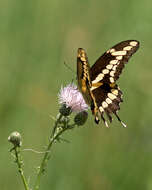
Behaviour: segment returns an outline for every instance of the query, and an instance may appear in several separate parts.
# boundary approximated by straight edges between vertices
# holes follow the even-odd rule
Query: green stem
[[[16,158],[16,162],[18,166],[18,170],[20,174],[22,181],[24,185],[25,190],[29,190],[28,184],[24,175],[23,169],[22,166],[22,162],[19,157],[20,157],[19,153],[17,149],[17,147],[14,148]]]
[[[59,117],[58,118],[55,122],[55,124],[52,131],[51,137],[53,137],[55,132],[58,125],[58,124],[62,118],[64,116],[60,113],[59,112]]]
[[[40,181],[41,175],[42,175],[47,163],[49,156],[50,150],[52,146],[52,145],[57,138],[66,130],[65,128],[61,128],[61,130],[57,131],[56,130],[60,121],[62,117],[62,115],[60,114],[56,122],[55,123],[50,141],[48,145],[45,153],[40,166],[39,171],[37,175],[36,181],[34,186],[34,190],[38,190],[40,185]]]

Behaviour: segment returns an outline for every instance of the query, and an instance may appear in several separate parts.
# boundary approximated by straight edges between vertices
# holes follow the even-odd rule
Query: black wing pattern
[[[122,97],[122,93],[119,87],[116,84],[114,88],[111,88],[110,85],[105,83],[98,88],[94,89],[92,92],[94,98],[96,102],[96,104],[92,104],[94,105],[91,107],[92,112],[95,117],[95,121],[98,125],[100,118],[99,120],[100,115],[106,126],[108,127],[108,124],[104,117],[104,114],[105,112],[108,117],[109,121],[112,122],[112,114],[115,114],[118,119],[125,128],[127,126],[122,122],[117,114],[118,110],[120,110],[120,103],[123,102]]]
[[[119,77],[125,64],[126,64],[131,56],[136,52],[139,47],[139,42],[135,40],[128,40],[119,43],[111,48],[100,57],[91,68],[90,71],[90,75],[91,81],[96,83],[96,81],[98,81],[98,75],[100,74],[102,82],[107,83],[114,83]],[[97,80],[95,79],[97,78]]]
[[[81,48],[78,49],[77,66],[78,86],[87,104],[91,107],[92,113],[95,117],[95,121],[98,125],[100,116],[108,128],[108,124],[104,116],[105,112],[108,117],[109,121],[112,122],[112,114],[115,114],[117,118],[122,124],[125,128],[126,126],[120,119],[117,113],[120,108],[120,104],[123,100],[122,99],[122,93],[120,89],[115,82],[119,77],[125,64],[126,64],[131,56],[136,52],[139,47],[139,42],[135,40],[127,40],[120,43],[114,46],[106,52],[96,61],[94,65],[90,69],[87,56],[84,50]]]

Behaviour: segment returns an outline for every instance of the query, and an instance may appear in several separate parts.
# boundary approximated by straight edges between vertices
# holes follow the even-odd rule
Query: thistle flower
[[[66,108],[71,108],[71,111],[76,112],[80,112],[84,111],[88,109],[88,105],[86,104],[84,99],[83,98],[82,94],[78,91],[77,86],[74,85],[74,84],[70,84],[65,87],[61,87],[61,89],[59,95],[59,102],[60,104],[64,104],[68,107]]]

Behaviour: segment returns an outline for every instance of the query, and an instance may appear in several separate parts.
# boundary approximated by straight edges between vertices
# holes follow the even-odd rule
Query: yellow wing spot
[[[101,113],[105,111],[104,110],[102,106],[100,106],[99,109]]]
[[[122,60],[123,56],[121,55],[122,56],[117,56],[116,59],[118,60]]]
[[[78,53],[77,57],[80,58],[81,56],[79,52]]]
[[[86,65],[84,65],[83,68],[83,72],[88,74],[88,69]]]
[[[107,98],[106,101],[109,105],[110,104],[112,103],[112,100],[109,98]]]
[[[109,70],[107,69],[105,69],[103,70],[102,71],[103,74],[108,74],[109,72]]]
[[[112,60],[111,59],[110,64],[114,65],[118,63],[118,60]]]
[[[111,49],[110,49],[106,52],[109,53],[115,52],[115,49],[113,48]]]
[[[85,93],[86,93],[86,86],[82,86],[82,92]]]
[[[104,84],[101,82],[97,82],[99,83],[93,83],[92,86],[97,87],[102,86]]]
[[[85,57],[85,54],[83,50],[81,56],[84,57]]]
[[[81,89],[83,93],[85,93],[87,88],[86,87],[86,80],[85,79],[81,79],[81,83],[82,85]]]
[[[116,84],[115,83],[111,83],[110,86],[112,88],[114,88]]]
[[[135,41],[131,41],[130,44],[132,46],[136,46],[138,43]]]
[[[80,57],[81,61],[86,62],[86,58],[84,57]]]
[[[127,46],[123,48],[123,50],[130,51],[132,48],[132,46]]]
[[[89,89],[92,91],[96,89],[97,88],[99,87],[93,86]]]
[[[111,69],[115,71],[116,71],[117,65],[116,65]]]
[[[101,73],[96,77],[96,79],[91,82],[93,83],[97,83],[103,79],[104,75],[105,74]]]
[[[104,100],[102,103],[102,107],[105,108],[109,107],[108,106],[108,105]]]
[[[112,77],[110,77],[110,82],[113,83],[114,83],[114,78]]]
[[[110,93],[108,93],[108,97],[112,100],[116,99],[117,98],[114,94]]]
[[[114,75],[115,71],[111,71],[110,74],[110,76],[114,77]]]
[[[113,65],[110,65],[110,64],[105,67],[110,70],[111,68],[112,70]]]
[[[126,55],[127,52],[125,51],[117,51],[112,53],[113,56],[117,56]]]
[[[89,89],[92,91],[97,88],[103,85],[103,83],[101,82],[97,82],[99,83],[93,83],[91,88]]]
[[[84,73],[83,79],[85,80],[87,77],[87,73]]]
[[[111,92],[115,95],[117,96],[118,94],[118,90],[116,89],[112,89]]]
[[[108,51],[111,53],[115,52],[115,49],[113,48]]]

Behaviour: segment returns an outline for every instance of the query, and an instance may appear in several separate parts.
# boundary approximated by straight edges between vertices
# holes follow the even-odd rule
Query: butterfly
[[[91,68],[89,64],[87,55],[84,49],[80,48],[78,49],[77,58],[77,75],[78,87],[84,98],[86,102],[90,107],[93,115],[94,115],[95,121],[98,125],[101,117],[106,127],[109,127],[107,120],[104,118],[104,114],[106,114],[109,121],[112,122],[112,115],[113,113],[125,128],[126,126],[121,120],[117,114],[120,109],[120,103],[123,102],[122,97],[122,92],[116,82],[120,75],[125,65],[133,54],[136,52],[139,47],[139,42],[135,40],[126,40],[128,41],[123,41],[117,44],[108,50],[100,57]]]

